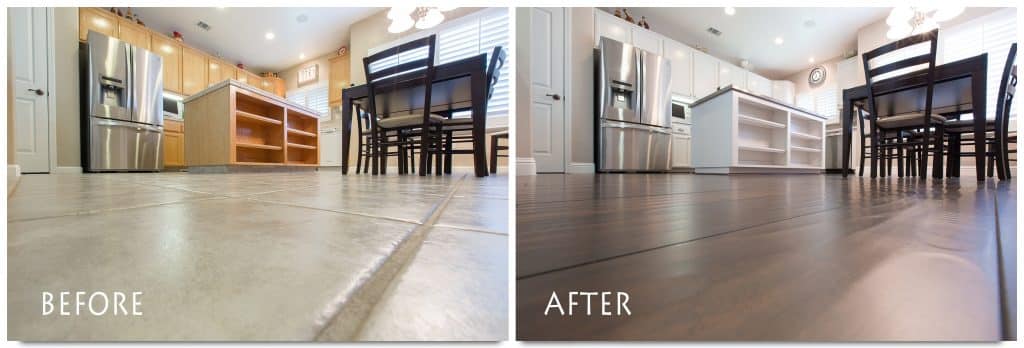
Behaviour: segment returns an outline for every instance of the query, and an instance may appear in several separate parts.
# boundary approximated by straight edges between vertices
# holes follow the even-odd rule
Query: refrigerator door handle
[[[133,46],[125,42],[124,45],[125,49],[127,70],[125,78],[127,82],[126,85],[126,100],[128,119],[131,120],[135,118],[136,111],[135,98],[136,96],[134,76],[134,53]]]
[[[644,112],[642,103],[645,97],[645,92],[644,83],[640,82],[645,77],[644,73],[646,69],[645,64],[641,50],[634,46],[633,51],[636,63],[636,72],[637,80],[635,104],[636,106],[636,113],[638,116],[638,120],[642,121]]]

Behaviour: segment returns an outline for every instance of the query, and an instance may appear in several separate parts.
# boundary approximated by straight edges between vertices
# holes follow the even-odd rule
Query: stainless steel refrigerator
[[[162,58],[154,53],[96,32],[89,31],[86,42],[80,45],[80,61],[82,161],[85,170],[91,172],[118,171],[157,171],[163,169],[163,117]]]
[[[597,171],[602,172],[637,172],[668,171],[671,165],[671,98],[669,90],[671,74],[669,61],[661,56],[612,39],[602,37],[595,54],[596,122],[595,151]]]

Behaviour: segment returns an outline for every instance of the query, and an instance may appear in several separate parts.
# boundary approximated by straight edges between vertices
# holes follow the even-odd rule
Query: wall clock
[[[812,86],[818,86],[824,83],[826,79],[826,69],[820,65],[813,68],[810,72],[808,78],[808,83]]]

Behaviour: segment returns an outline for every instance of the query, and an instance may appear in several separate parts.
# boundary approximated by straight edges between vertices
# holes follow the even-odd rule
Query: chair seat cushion
[[[922,119],[922,114],[918,113],[913,113],[909,114],[904,114],[878,118],[877,122],[879,127],[884,128],[900,128],[918,126],[923,126]],[[931,115],[931,122],[935,124],[943,124],[946,120],[943,116],[937,115]]]
[[[422,114],[395,114],[385,118],[381,119],[377,122],[380,127],[385,128],[395,128],[413,126],[422,124]],[[435,114],[431,114],[430,117],[433,122],[442,122],[445,118],[442,116]]]
[[[974,125],[973,120],[952,120],[946,122],[945,126],[947,132],[973,132],[973,127]],[[994,131],[996,123],[994,119],[986,119],[985,128],[986,131]]]

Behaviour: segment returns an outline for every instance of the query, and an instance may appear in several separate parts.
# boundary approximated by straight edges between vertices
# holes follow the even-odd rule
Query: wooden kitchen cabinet
[[[262,89],[269,92],[270,92],[281,97],[285,97],[286,90],[284,80],[278,77],[272,76],[263,76]]]
[[[191,95],[201,91],[208,86],[208,57],[202,52],[192,48],[183,46],[182,53],[182,92],[186,95]]]
[[[184,134],[184,126],[182,122],[171,120],[164,120],[164,167],[181,167],[185,166],[184,143],[185,139]]]
[[[87,39],[87,35],[90,30],[112,37],[116,37],[118,21],[116,15],[106,10],[97,8],[79,8],[79,40],[84,41]]]
[[[144,27],[124,18],[118,18],[118,28],[116,37],[125,42],[132,45],[146,50],[150,50],[150,31]]]
[[[151,35],[151,43],[152,51],[163,58],[162,68],[164,89],[176,93],[182,94],[182,71],[181,67],[182,61],[182,45],[177,41],[155,33]]]
[[[235,69],[232,68],[231,65],[221,60],[214,58],[208,58],[208,86],[211,86],[222,81],[236,78],[235,77]]]
[[[347,55],[334,57],[329,59],[329,78],[328,103],[333,106],[341,103],[342,94],[342,90],[350,85],[351,81],[350,76],[350,56],[346,54]]]

